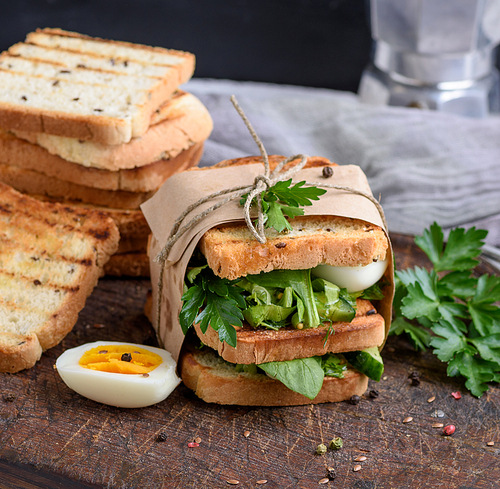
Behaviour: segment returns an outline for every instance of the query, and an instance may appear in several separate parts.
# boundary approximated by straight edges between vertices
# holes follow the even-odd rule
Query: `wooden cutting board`
[[[236,487],[294,488],[335,487],[364,489],[381,488],[453,488],[474,489],[499,487],[500,475],[500,388],[494,387],[479,400],[468,394],[461,380],[446,377],[446,367],[431,353],[417,353],[404,338],[390,337],[383,352],[386,369],[381,383],[370,382],[370,389],[378,389],[378,398],[364,396],[358,405],[343,403],[281,408],[234,407],[210,405],[199,400],[181,384],[166,401],[148,408],[127,410],[101,405],[80,396],[66,387],[53,367],[57,358],[65,349],[96,340],[115,340],[155,345],[154,332],[142,312],[149,285],[149,280],[103,278],[90,297],[74,329],[60,345],[45,353],[35,368],[15,374],[0,374],[0,488],[215,488],[231,487],[230,481],[240,481]],[[397,269],[417,265],[426,266],[427,262],[410,237],[393,235]],[[318,443],[327,443],[336,435],[344,439],[343,449],[320,456],[314,454]],[[436,422],[456,425],[454,436],[444,437],[441,429],[431,427]],[[408,377],[414,370],[419,373],[421,384],[413,387]],[[328,468],[334,468],[335,477],[323,486],[318,482],[328,476]],[[198,447],[187,447],[198,436],[201,440]],[[492,268],[484,264],[481,272],[495,273]],[[450,393],[462,392],[462,399],[456,400]],[[157,441],[161,433],[166,441]]]

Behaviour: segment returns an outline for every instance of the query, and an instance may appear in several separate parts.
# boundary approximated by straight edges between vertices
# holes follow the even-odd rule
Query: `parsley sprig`
[[[500,277],[487,274],[477,277],[474,273],[487,231],[474,228],[467,229],[458,228],[451,230],[446,245],[441,227],[435,223],[421,235],[415,238],[416,244],[426,253],[433,265],[431,271],[420,267],[396,272],[396,292],[394,302],[395,319],[391,326],[391,334],[407,333],[417,349],[424,350],[430,346],[441,361],[448,363],[447,372],[449,376],[463,375],[466,379],[465,385],[475,397],[479,397],[488,390],[488,382],[500,382],[500,281]]]
[[[241,310],[246,307],[245,299],[241,293],[242,289],[233,286],[234,281],[218,278],[209,267],[206,265],[192,269],[187,276],[187,281],[192,284],[182,296],[183,305],[178,319],[185,335],[193,323],[199,323],[201,331],[205,333],[209,325],[218,333],[220,341],[225,342],[235,348],[237,341],[235,326],[242,326],[243,316]]]
[[[303,181],[297,183],[292,186],[292,179],[278,182],[261,194],[262,206],[266,228],[273,228],[280,233],[286,229],[293,230],[285,216],[287,216],[292,219],[297,216],[303,215],[304,211],[299,207],[312,205],[312,200],[319,200],[319,196],[323,195],[327,191],[313,186],[303,186],[307,183]],[[243,205],[248,195],[244,195],[239,203]]]

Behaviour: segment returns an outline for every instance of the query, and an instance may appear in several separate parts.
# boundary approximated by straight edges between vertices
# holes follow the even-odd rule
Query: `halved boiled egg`
[[[85,344],[65,351],[56,361],[56,369],[67,386],[81,395],[98,402],[118,407],[131,408],[145,407],[162,401],[172,392],[181,381],[176,372],[176,364],[168,351],[158,348],[128,343],[103,341]]]
[[[312,275],[326,280],[342,288],[346,288],[348,292],[356,292],[364,290],[378,282],[384,274],[387,267],[387,259],[373,262],[365,266],[349,267],[338,267],[322,264],[312,269]]]

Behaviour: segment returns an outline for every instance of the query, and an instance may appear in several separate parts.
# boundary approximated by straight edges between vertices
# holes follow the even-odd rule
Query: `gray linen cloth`
[[[230,102],[230,96],[234,94],[262,141],[268,153],[288,156],[299,153],[325,157],[339,164],[357,164],[364,170],[374,194],[383,204],[390,232],[417,234],[435,221],[446,230],[458,226],[474,226],[489,230],[487,244],[500,246],[500,118],[475,119],[424,110],[394,107],[381,107],[362,104],[354,93],[322,89],[194,78],[183,87],[198,97],[210,111],[214,121],[214,130],[205,147],[205,153],[200,164],[204,167],[225,159],[258,154],[258,149],[243,122]]]

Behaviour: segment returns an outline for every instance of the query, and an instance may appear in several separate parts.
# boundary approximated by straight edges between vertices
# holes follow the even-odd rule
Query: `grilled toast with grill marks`
[[[113,220],[101,212],[75,208],[57,203],[45,203],[20,193],[0,182],[0,372],[14,372],[33,366],[43,351],[58,344],[73,327],[81,310],[103,272],[103,267],[118,247],[119,235],[118,229]]]

